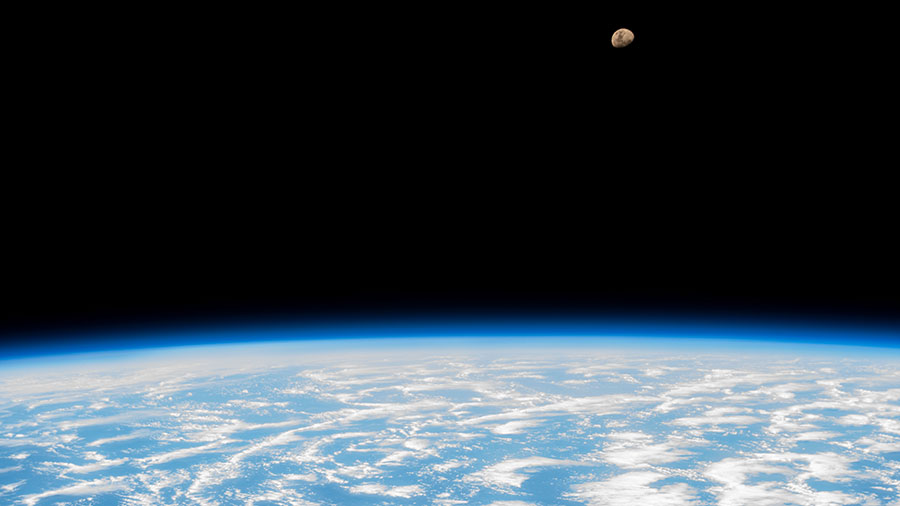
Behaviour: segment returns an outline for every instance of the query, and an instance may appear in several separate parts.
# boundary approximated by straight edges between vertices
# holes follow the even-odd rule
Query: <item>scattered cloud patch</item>
[[[415,485],[390,487],[382,484],[364,484],[350,487],[349,491],[354,494],[379,495],[390,497],[409,498],[423,494],[422,487]]]
[[[77,497],[88,496],[92,496],[125,490],[129,487],[122,478],[116,477],[79,482],[75,484],[51,490],[36,494],[31,494],[27,495],[22,498],[22,503],[28,506],[34,506],[41,500],[48,497],[65,496]]]
[[[590,465],[586,463],[572,460],[563,460],[540,457],[531,457],[520,459],[510,459],[490,466],[470,476],[470,480],[481,482],[488,486],[499,488],[519,488],[529,477],[527,472],[532,469],[542,467],[565,467]]]
[[[686,483],[671,484],[655,487],[654,483],[667,478],[666,474],[650,471],[641,471],[622,474],[604,481],[579,484],[572,487],[572,491],[565,496],[584,502],[590,506],[633,506],[637,505],[658,506],[700,506],[695,490]]]

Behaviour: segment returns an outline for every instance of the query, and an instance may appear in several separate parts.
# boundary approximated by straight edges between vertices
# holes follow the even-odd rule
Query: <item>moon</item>
[[[616,48],[623,48],[631,44],[635,38],[633,32],[625,28],[621,28],[614,33],[612,37],[612,45]]]

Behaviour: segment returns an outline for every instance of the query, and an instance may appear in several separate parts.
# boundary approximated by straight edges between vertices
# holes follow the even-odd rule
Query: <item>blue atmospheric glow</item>
[[[634,338],[744,340],[789,343],[808,343],[881,347],[892,348],[900,347],[900,330],[888,326],[866,325],[842,325],[811,322],[773,322],[720,320],[666,320],[658,318],[617,319],[523,318],[484,318],[480,319],[464,318],[452,319],[408,318],[388,320],[353,320],[309,323],[284,321],[267,324],[249,323],[222,325],[213,324],[139,329],[106,330],[92,333],[76,332],[23,338],[0,353],[7,358],[35,355],[137,348],[247,342],[346,339],[470,337],[477,338],[503,337],[540,338],[586,338],[609,337],[628,339]]]

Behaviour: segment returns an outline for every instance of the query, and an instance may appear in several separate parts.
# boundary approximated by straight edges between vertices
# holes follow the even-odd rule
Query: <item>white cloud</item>
[[[367,463],[362,463],[352,466],[344,466],[337,469],[334,473],[344,476],[348,476],[356,479],[371,478],[383,474],[382,470]]]
[[[165,412],[157,410],[143,410],[141,411],[133,411],[121,414],[103,417],[78,419],[59,422],[58,426],[60,430],[68,430],[90,426],[107,425],[120,425],[125,423],[157,416],[163,416]]]
[[[402,464],[404,460],[416,456],[416,452],[402,450],[400,451],[393,452],[378,462],[377,465],[398,465]]]
[[[103,438],[95,440],[86,444],[89,447],[98,446],[113,442],[118,442],[125,441],[147,436],[151,433],[148,431],[135,431],[135,432],[107,438]]]
[[[694,489],[685,483],[678,483],[655,487],[650,485],[668,477],[663,473],[649,471],[641,471],[622,474],[604,481],[579,484],[572,487],[573,491],[565,496],[580,500],[591,506],[690,506],[699,505]]]
[[[511,459],[490,466],[469,476],[470,480],[481,482],[489,486],[501,488],[520,487],[524,481],[528,479],[527,475],[519,472],[519,471],[537,467],[565,467],[590,465],[583,462],[568,460],[561,460],[542,457],[530,457],[521,459]]]
[[[411,439],[404,442],[402,446],[415,450],[424,450],[432,445],[428,440],[424,439]]]
[[[628,432],[626,433],[614,433],[607,436],[611,440],[599,455],[606,461],[623,468],[643,467],[673,462],[685,459],[693,454],[684,448],[695,446],[704,442],[693,440],[686,440],[682,438],[673,437],[662,443],[654,444],[651,436],[638,432]]]
[[[422,488],[418,485],[400,486],[391,487],[381,484],[364,484],[350,487],[349,491],[354,494],[381,495],[391,497],[410,498],[414,496],[418,496],[423,494]]]
[[[286,474],[281,476],[282,479],[289,481],[299,481],[314,482],[318,479],[316,473],[307,473],[305,474]]]
[[[865,504],[863,494],[892,498],[900,483],[900,465],[884,454],[900,450],[900,389],[879,390],[900,384],[900,376],[893,362],[878,369],[865,369],[855,362],[837,362],[826,372],[820,362],[766,363],[687,356],[682,359],[647,360],[643,350],[639,361],[599,354],[518,362],[452,356],[399,364],[366,358],[359,366],[342,355],[332,365],[312,364],[317,368],[272,370],[263,361],[245,366],[237,359],[223,367],[176,360],[174,365],[114,372],[59,375],[28,380],[0,373],[0,395],[14,408],[34,407],[20,423],[4,425],[0,448],[11,452],[29,450],[62,478],[49,486],[60,490],[83,483],[103,488],[103,482],[71,482],[87,473],[133,462],[145,469],[124,479],[135,488],[117,502],[130,506],[178,501],[211,506],[221,501],[252,506],[256,503],[310,504],[304,496],[311,483],[340,483],[367,503],[382,504],[416,496],[440,506],[467,504],[481,485],[509,492],[510,500],[494,502],[493,506],[533,506],[523,487],[534,469],[544,466],[593,465],[600,469],[565,469],[567,476],[590,475],[566,497],[595,505],[696,505],[702,488],[714,495],[707,500],[733,506]],[[152,434],[158,446],[133,445],[124,458],[92,458],[83,451]],[[121,429],[94,441],[87,431],[58,431],[101,424],[116,425]],[[800,448],[831,447],[838,452],[803,455],[788,452],[801,441],[828,442]],[[227,399],[242,391],[260,392],[260,385],[271,385],[271,398]],[[263,462],[273,464],[270,471],[290,473],[252,481]],[[8,473],[28,468],[12,460],[1,470],[8,481],[21,478]],[[815,480],[835,482],[840,492],[817,492]],[[636,377],[653,389],[649,392],[611,394],[631,390]],[[413,482],[393,464],[419,468]],[[598,475],[607,463],[621,468],[619,476]],[[455,493],[431,497],[433,487],[445,487]],[[690,478],[691,484],[662,482],[665,477]],[[853,459],[865,461],[866,471],[853,471]],[[564,382],[566,369],[585,374]],[[700,438],[717,431],[713,443]],[[854,376],[830,377],[852,369]],[[116,406],[124,415],[107,416]],[[174,395],[190,388],[194,396]],[[693,449],[706,443],[709,453]],[[182,458],[210,453],[200,460]],[[29,466],[36,457],[23,454]]]
[[[705,396],[699,396],[683,398],[671,398],[667,396],[663,396],[664,401],[653,408],[654,411],[662,413],[667,413],[678,409],[682,406],[687,406],[702,403],[715,402],[717,399],[713,397]]]
[[[439,464],[434,464],[432,467],[435,471],[441,473],[454,469],[468,465],[466,462],[453,459],[445,461]]]
[[[788,415],[783,410],[770,415],[770,423],[764,430],[771,434],[778,434],[784,432],[796,432],[813,431],[820,427],[814,424],[808,423],[801,418],[798,418],[796,413]]]
[[[236,441],[228,439],[223,439],[204,445],[184,448],[144,458],[137,461],[144,466],[149,466],[161,464],[169,462],[173,460],[185,458],[200,454],[221,451],[221,447]]]
[[[739,416],[712,416],[690,417],[684,417],[673,420],[669,423],[682,426],[697,427],[707,425],[733,425],[746,426],[765,421],[759,417],[744,415]]]
[[[873,442],[865,446],[864,451],[866,452],[879,454],[883,453],[887,453],[900,452],[900,442]]]
[[[532,406],[508,410],[501,413],[481,416],[460,421],[461,425],[479,425],[502,420],[521,420],[550,415],[584,414],[603,415],[617,414],[628,408],[643,404],[657,402],[660,398],[627,394],[610,394],[612,395],[581,397],[573,397],[537,406]]]
[[[730,389],[742,385],[761,386],[766,384],[800,379],[797,374],[789,372],[772,373],[768,372],[753,372],[729,370],[715,370],[705,375],[702,379],[686,382],[676,386],[666,391],[666,396],[693,396],[704,393],[715,394],[725,393],[731,395]]]
[[[876,418],[872,421],[877,424],[883,432],[888,433],[896,434],[900,434],[900,421],[891,419]]]
[[[796,398],[796,393],[820,390],[823,388],[817,384],[805,383],[788,383],[759,388],[742,394],[726,397],[727,400],[734,400],[739,398],[760,397],[769,397],[774,400],[781,401],[790,400]]]
[[[518,434],[522,433],[524,429],[535,427],[541,424],[543,420],[538,419],[536,420],[518,420],[499,425],[490,430],[494,433],[502,435]]]
[[[36,494],[27,495],[22,498],[22,502],[27,506],[34,506],[37,502],[46,497],[63,496],[88,496],[125,490],[127,486],[121,477],[113,477],[88,481],[78,482],[72,485],[51,490]]]
[[[840,436],[840,434],[835,432],[825,431],[814,431],[808,432],[799,433],[789,438],[794,441],[824,441],[835,438]]]
[[[849,468],[852,462],[849,458],[834,453],[806,454],[783,453],[779,454],[759,454],[745,458],[728,458],[709,465],[704,473],[706,477],[722,484],[710,488],[721,506],[743,506],[750,504],[761,506],[782,506],[786,504],[834,505],[859,504],[864,498],[839,492],[816,491],[804,484],[809,478],[830,482],[846,482],[856,473]],[[760,475],[781,475],[782,479],[772,478],[747,484],[751,476]]]
[[[305,500],[302,494],[292,487],[286,487],[283,480],[275,479],[273,480],[268,480],[261,485],[262,491],[246,493],[240,490],[228,491],[233,494],[233,500],[239,501],[243,501],[244,506],[255,506],[257,502],[263,502],[267,504],[274,504],[296,506],[320,506],[315,503]],[[201,500],[200,503],[204,506],[218,506],[219,501],[211,501]]]
[[[14,491],[19,487],[27,481],[25,480],[21,480],[16,482],[0,486],[0,490],[2,490],[6,493],[10,493]]]
[[[100,459],[92,463],[84,464],[79,465],[65,462],[43,462],[42,466],[54,469],[58,469],[64,474],[86,474],[106,469],[124,464],[130,459],[121,457],[120,459]]]

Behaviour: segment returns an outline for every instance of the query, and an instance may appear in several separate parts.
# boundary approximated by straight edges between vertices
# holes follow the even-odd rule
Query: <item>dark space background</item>
[[[621,51],[605,45],[604,63],[622,96],[609,111],[617,116],[631,118],[629,141],[636,135],[693,160],[711,164],[725,151],[751,164],[787,166],[795,170],[824,164],[865,167],[864,160],[877,160],[889,135],[882,125],[893,123],[896,106],[888,91],[896,82],[885,65],[897,46],[885,12],[869,2],[846,7],[765,5],[687,6],[675,3],[662,7],[641,2],[630,2],[620,9],[611,9],[603,27],[607,33],[630,24],[637,36],[634,45]],[[679,149],[690,144],[691,151]]]
[[[754,230],[751,224],[731,222],[734,228],[724,232],[711,226],[660,221],[652,217],[627,216],[616,226],[606,214],[573,217],[574,223],[563,223],[563,212],[542,223],[538,217],[517,212],[510,220],[474,226],[461,220],[461,213],[429,211],[427,220],[415,215],[422,209],[401,209],[399,214],[333,216],[318,225],[310,221],[323,218],[301,213],[285,217],[261,212],[243,222],[235,215],[217,214],[218,226],[202,221],[178,226],[170,224],[184,218],[178,214],[130,219],[125,230],[107,230],[108,222],[65,223],[66,232],[48,225],[40,230],[47,235],[29,244],[7,247],[0,312],[4,356],[151,345],[155,343],[173,344],[167,332],[180,329],[228,328],[237,326],[336,324],[360,327],[370,324],[404,326],[409,321],[459,324],[610,319],[641,324],[656,321],[686,325],[713,320],[735,328],[774,325],[900,333],[900,270],[896,266],[896,250],[886,237],[809,224],[792,238],[785,231]],[[464,220],[483,220],[484,206]],[[163,216],[169,222],[161,228],[156,225]],[[896,339],[879,344],[900,345]]]
[[[341,7],[326,11],[153,10],[110,13],[74,13],[89,21],[73,29],[68,13],[57,13],[60,30],[26,43],[21,102],[29,108],[17,133],[25,155],[3,184],[2,277],[0,285],[0,356],[130,345],[119,331],[208,324],[387,320],[413,317],[450,319],[520,317],[724,318],[734,322],[775,321],[899,328],[895,185],[889,183],[897,154],[890,148],[895,117],[890,70],[893,43],[885,14],[876,8],[704,7],[627,2],[618,7],[592,5],[489,7]],[[609,37],[622,26],[636,33],[633,46],[613,50]]]
[[[883,125],[895,124],[891,61],[895,44],[887,13],[876,7],[701,6],[623,1],[619,7],[592,4],[491,6],[353,6],[283,10],[237,8],[141,9],[119,12],[60,12],[41,20],[48,37],[35,33],[22,47],[39,50],[41,57],[25,58],[26,71],[20,74],[28,92],[37,94],[27,120],[65,138],[66,131],[102,128],[101,140],[119,149],[96,150],[68,135],[68,154],[88,154],[105,163],[115,163],[125,153],[142,155],[128,164],[170,164],[174,160],[207,166],[212,158],[233,163],[277,164],[286,152],[328,152],[331,164],[355,163],[363,157],[385,160],[402,169],[423,162],[442,167],[488,163],[554,163],[571,166],[610,152],[607,143],[643,162],[660,162],[659,152],[670,153],[666,165],[710,166],[726,149],[747,161],[770,164],[775,156],[796,166],[869,157],[890,137]],[[634,45],[618,52],[609,44],[612,31],[629,26],[637,35]],[[85,19],[83,26],[70,22],[76,15]]]

